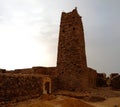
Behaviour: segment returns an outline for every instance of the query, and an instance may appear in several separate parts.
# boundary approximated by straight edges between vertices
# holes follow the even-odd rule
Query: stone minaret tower
[[[61,18],[60,30],[59,35],[58,52],[57,65],[59,76],[58,76],[60,83],[60,88],[64,89],[71,90],[81,89],[82,87],[86,87],[88,82],[87,67],[86,55],[85,51],[85,47],[84,32],[81,17],[78,13],[76,8],[71,12],[67,13],[63,12]]]

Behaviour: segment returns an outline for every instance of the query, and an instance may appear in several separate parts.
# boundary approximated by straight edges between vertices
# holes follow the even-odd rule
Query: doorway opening
[[[50,94],[50,82],[46,82],[45,85],[45,89],[47,94]]]

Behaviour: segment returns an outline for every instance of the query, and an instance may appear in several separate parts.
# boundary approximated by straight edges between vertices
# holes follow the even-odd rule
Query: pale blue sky
[[[26,0],[0,0],[0,57],[0,68],[11,69],[21,68],[25,68],[35,66],[56,66],[57,52],[57,48],[59,32],[59,28],[61,13],[63,11],[67,12],[71,11],[76,7],[78,8],[78,12],[82,17],[85,34],[86,47],[87,61],[89,66],[95,69],[99,72],[104,72],[108,73],[113,72],[120,72],[120,56],[119,58],[120,52],[120,26],[119,22],[120,16],[119,12],[120,10],[120,0],[103,0],[105,1],[97,0],[55,0]]]

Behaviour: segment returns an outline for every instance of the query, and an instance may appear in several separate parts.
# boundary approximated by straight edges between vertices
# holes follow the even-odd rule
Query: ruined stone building
[[[96,79],[97,75],[96,70],[93,69],[88,67],[87,64],[85,48],[84,31],[81,17],[78,13],[76,7],[74,10],[68,13],[62,12],[60,27],[59,36],[58,49],[57,66],[55,67],[36,67],[25,69],[18,69],[13,71],[9,71],[1,70],[0,73],[0,97],[0,101],[6,100],[6,99],[10,100],[15,99],[20,96],[21,98],[23,97],[32,98],[35,96],[40,96],[41,94],[45,94],[50,93],[58,89],[74,91],[77,91],[89,88],[91,87],[91,88],[96,86]]]

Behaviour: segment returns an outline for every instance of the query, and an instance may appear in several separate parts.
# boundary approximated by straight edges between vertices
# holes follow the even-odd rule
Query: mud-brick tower
[[[81,17],[78,13],[76,7],[73,11],[68,13],[62,12],[60,28],[59,36],[58,51],[57,66],[59,74],[60,88],[68,90],[72,90],[81,89],[88,86],[88,81],[87,64],[86,58],[85,47],[84,32]]]

